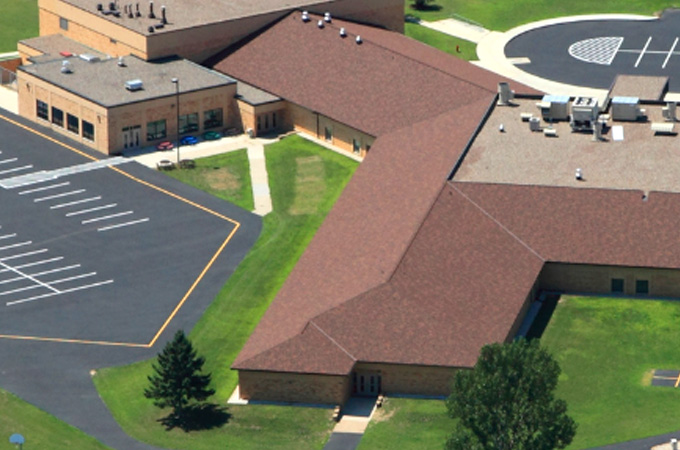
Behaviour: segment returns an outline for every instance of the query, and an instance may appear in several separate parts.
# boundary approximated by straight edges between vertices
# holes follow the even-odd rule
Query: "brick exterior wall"
[[[241,398],[252,400],[330,404],[334,405],[343,404],[349,398],[350,386],[349,377],[345,376],[319,375],[276,372],[263,372],[240,370],[239,375],[239,387]]]
[[[325,130],[328,127],[332,134],[329,144],[351,153],[353,153],[353,140],[357,140],[360,145],[360,149],[359,156],[364,157],[368,149],[372,146],[375,139],[374,137],[324,116],[311,111],[295,104],[289,103],[287,111],[287,118],[290,122],[290,129],[303,132],[322,140],[325,140]]]
[[[436,396],[446,396],[450,394],[452,377],[459,368],[446,367],[410,365],[365,363],[356,363],[354,373],[379,374],[381,378],[381,392],[387,395],[396,394],[406,394]]]
[[[287,132],[293,129],[289,121],[286,117],[287,106],[285,101],[280,101],[254,106],[240,100],[237,101],[241,122],[242,131],[252,130],[254,136],[256,137],[263,134],[277,132]],[[257,119],[259,115],[261,125],[258,130]],[[273,126],[274,121],[276,122],[276,126]],[[265,122],[265,115],[268,116]],[[268,124],[268,128],[264,127]]]
[[[540,275],[540,289],[577,293],[612,294],[612,278],[624,279],[624,290],[623,295],[632,296],[636,294],[635,289],[637,280],[647,280],[649,288],[649,297],[680,297],[680,271],[667,269],[632,268],[628,267],[547,263]]]

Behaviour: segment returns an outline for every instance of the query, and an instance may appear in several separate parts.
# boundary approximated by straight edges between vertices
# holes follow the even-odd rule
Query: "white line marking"
[[[98,232],[105,231],[113,229],[132,225],[149,221],[149,218],[143,218],[145,219],[141,219],[133,221],[117,224],[105,227],[99,228],[97,230]]]
[[[28,252],[22,254],[14,255],[7,257],[0,258],[0,261],[5,261],[9,260],[16,259],[26,256],[31,256],[37,254],[43,253],[49,251],[46,249],[42,249],[34,251]]]
[[[89,272],[91,273],[82,274],[53,281],[52,281],[48,283],[50,286],[78,279],[80,279],[96,275],[96,272]]]
[[[16,237],[18,235],[15,233],[11,234],[9,234],[0,236],[0,240],[5,239]]]
[[[0,160],[0,164],[4,164],[17,161],[19,159],[17,158],[8,158],[10,159]]]
[[[40,202],[57,198],[65,197],[66,196],[75,195],[80,193],[85,192],[85,189],[77,189],[79,190],[70,191],[65,193],[57,194],[50,196],[39,198],[32,200],[35,202]]]
[[[27,263],[21,265],[15,266],[14,267],[19,269],[39,265],[45,264],[57,261],[64,259],[63,255],[58,257],[56,257],[44,260],[40,260],[35,262]],[[7,269],[0,269],[0,273],[8,271]]]
[[[118,203],[111,203],[113,204],[109,204],[101,206],[83,210],[68,213],[64,216],[69,217],[84,214],[91,212],[109,208],[116,207]]]
[[[666,66],[671,56],[672,55],[679,40],[679,39],[680,38],[676,37],[673,44],[666,57],[663,64],[662,63],[662,68],[663,70]]]
[[[32,241],[26,241],[22,242],[0,247],[0,251],[8,249],[32,244]]]
[[[27,166],[22,166],[6,170],[0,171],[0,175],[10,173],[19,171],[33,168],[33,165],[25,165]]]
[[[54,291],[56,292],[58,291],[57,289],[52,287],[48,284],[42,282],[36,278],[25,273],[17,269],[0,262],[0,266],[1,265],[5,268],[6,268],[10,269],[10,271],[14,272],[18,275],[23,276],[29,280],[32,281],[37,284]],[[4,295],[5,294],[0,294],[0,295]]]
[[[44,287],[38,284],[34,284],[29,286],[0,292],[0,296],[3,296],[25,291],[39,288]],[[60,293],[58,292],[60,291],[55,288],[49,287],[47,288],[51,290],[55,293]]]
[[[19,195],[23,195],[27,194],[46,190],[65,186],[70,185],[70,182],[62,182],[64,183],[59,183],[52,185],[32,189],[19,192]]]
[[[84,199],[66,203],[51,206],[50,209],[58,209],[62,208],[92,201],[100,200],[102,196],[94,196],[96,197],[92,197]]]
[[[80,264],[74,264],[76,265],[67,266],[35,273],[30,275],[36,277],[48,274],[62,271],[69,270],[80,267]],[[0,281],[0,284],[5,284],[26,279],[23,277],[16,277]]]
[[[105,216],[89,219],[81,221],[81,224],[85,224],[98,221],[105,220],[117,217],[128,215],[133,213],[133,211],[124,211],[126,212],[122,212]]]
[[[652,39],[652,37],[650,36],[647,41],[638,58],[634,66],[636,68],[637,68],[645,53]]]
[[[103,285],[113,283],[113,279],[100,282],[60,291],[57,293],[49,293],[10,302],[6,302],[6,306],[10,306],[14,305],[28,302],[44,298],[86,289]]]

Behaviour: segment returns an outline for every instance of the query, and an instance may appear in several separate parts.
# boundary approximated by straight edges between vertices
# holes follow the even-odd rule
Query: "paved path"
[[[475,43],[479,43],[490,31],[480,26],[472,24],[456,19],[446,19],[432,22],[420,21],[419,24],[425,27],[456,37]]]
[[[254,200],[254,212],[260,216],[264,216],[272,211],[272,203],[268,181],[268,177],[265,158],[264,145],[260,142],[250,142],[247,147],[247,153],[250,165],[250,172],[252,183],[252,189]]]
[[[376,397],[351,397],[347,402],[343,408],[340,420],[334,429],[328,441],[323,450],[354,450],[359,444],[369,422],[376,407]]]

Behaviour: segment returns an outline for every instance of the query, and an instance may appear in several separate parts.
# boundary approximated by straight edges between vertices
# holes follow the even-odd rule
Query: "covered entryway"
[[[124,149],[135,148],[140,147],[140,143],[141,125],[136,125],[134,126],[124,127],[122,131],[122,136],[124,145]]]
[[[353,394],[361,396],[377,396],[381,391],[381,375],[374,372],[353,372]]]

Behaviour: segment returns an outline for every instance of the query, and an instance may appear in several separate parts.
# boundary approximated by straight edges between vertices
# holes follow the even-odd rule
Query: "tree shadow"
[[[442,6],[437,4],[426,3],[422,5],[418,5],[414,2],[409,5],[411,10],[430,12],[440,11],[442,8]]]
[[[167,431],[178,428],[186,432],[207,430],[221,427],[229,421],[232,416],[225,407],[210,403],[205,404],[193,405],[187,407],[180,415],[175,414],[174,412],[165,417],[157,420],[165,426]]]

